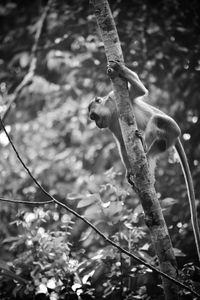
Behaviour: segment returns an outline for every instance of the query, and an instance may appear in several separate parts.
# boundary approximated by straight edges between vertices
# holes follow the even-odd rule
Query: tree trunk
[[[135,132],[137,128],[134,115],[130,105],[127,83],[120,78],[118,76],[112,80],[119,117],[120,124],[131,168],[132,180],[133,178],[135,190],[138,194],[144,210],[146,223],[150,231],[152,239],[159,262],[161,271],[177,279],[177,271],[176,262],[173,251],[171,242],[154,186],[154,179],[149,172],[147,160],[140,139],[136,137]],[[123,62],[123,55],[115,25],[107,0],[92,0],[97,20],[104,45],[107,58],[108,61],[118,61]],[[178,299],[178,291],[177,287],[164,277],[162,279],[165,297],[168,300]]]

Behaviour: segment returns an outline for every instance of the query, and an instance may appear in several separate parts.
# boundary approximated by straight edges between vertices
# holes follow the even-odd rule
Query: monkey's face
[[[90,119],[95,121],[96,125],[100,128],[109,128],[111,124],[113,116],[116,111],[116,108],[114,100],[112,97],[112,96],[111,92],[110,94],[103,98],[97,97],[90,103],[88,109],[89,113],[89,117]]]

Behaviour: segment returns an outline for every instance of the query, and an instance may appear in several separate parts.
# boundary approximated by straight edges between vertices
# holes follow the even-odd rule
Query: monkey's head
[[[90,119],[95,121],[96,125],[100,128],[108,128],[112,125],[113,119],[115,116],[117,112],[117,111],[114,99],[113,100],[114,95],[113,92],[112,92],[107,95],[107,96],[102,98],[100,97],[95,97],[95,98],[89,105],[88,109],[89,113],[89,117]]]

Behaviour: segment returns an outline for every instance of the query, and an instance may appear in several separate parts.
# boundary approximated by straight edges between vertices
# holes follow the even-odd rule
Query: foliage
[[[96,94],[104,95],[112,88],[105,74],[106,61],[92,9],[87,1],[81,1],[55,1],[48,15],[39,43],[36,73],[30,85],[24,88],[6,120],[6,124],[14,143],[35,176],[50,193],[86,217],[103,232],[126,249],[130,250],[151,264],[157,266],[157,262],[138,199],[124,179],[124,169],[120,161],[114,140],[108,131],[99,131],[87,118],[87,107],[90,101]],[[108,245],[81,221],[68,214],[65,210],[51,204],[37,207],[2,202],[0,210],[1,230],[0,229],[1,255],[0,267],[1,271],[0,298],[6,299],[81,299],[162,299],[162,291],[158,276],[143,266],[129,259]],[[133,68],[140,76],[150,91],[150,101],[175,117],[182,128],[185,147],[193,174],[199,211],[199,162],[200,158],[199,123],[200,110],[199,101],[199,71],[200,57],[198,0],[191,0],[190,2],[177,0],[161,1],[120,1],[111,1],[111,6],[119,33],[127,65]],[[1,65],[0,74],[1,111],[5,110],[10,95],[26,74],[30,60],[30,50],[34,42],[35,31],[46,1],[11,1],[7,0],[0,5],[0,61]],[[179,267],[183,270],[182,277],[189,283],[199,288],[199,271],[196,265],[197,258],[191,226],[186,191],[179,164],[174,160],[174,154],[162,158],[158,165],[156,186],[175,250]],[[47,200],[33,183],[18,161],[3,133],[0,133],[1,154],[0,159],[0,196],[33,201],[42,201]],[[192,299],[191,295],[183,294],[182,299]]]

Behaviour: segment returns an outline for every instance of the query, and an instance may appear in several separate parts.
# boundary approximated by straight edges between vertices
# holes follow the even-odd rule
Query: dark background
[[[124,178],[124,169],[120,160],[115,142],[111,134],[105,130],[100,131],[88,118],[87,106],[95,95],[103,96],[112,89],[106,73],[106,58],[93,13],[93,8],[89,1],[54,1],[44,24],[37,51],[37,67],[32,83],[24,88],[4,123],[18,150],[34,175],[50,193],[83,215],[113,240],[151,264],[157,266],[157,261],[137,196],[131,189]],[[0,268],[6,269],[7,275],[1,276],[0,289],[0,299],[32,299],[42,291],[46,294],[40,299],[76,299],[78,293],[84,299],[163,299],[158,276],[143,266],[122,255],[106,243],[81,221],[55,205],[34,206],[2,202],[0,208],[0,251],[1,255]],[[182,130],[182,139],[191,169],[196,193],[197,207],[199,214],[200,156],[200,88],[200,12],[198,0],[183,1],[179,0],[157,1],[118,0],[110,2],[122,46],[126,64],[138,74],[150,93],[149,101],[176,119]],[[46,1],[0,1],[0,108],[3,113],[12,93],[28,71],[31,51],[39,19],[46,5]],[[156,187],[172,241],[179,268],[184,270],[183,277],[196,286],[198,280],[197,257],[191,225],[187,194],[181,168],[175,155],[171,153],[160,158],[156,174]],[[3,133],[0,133],[0,197],[36,201],[43,201],[47,200],[34,184],[21,166]],[[13,280],[12,273],[29,281],[25,286]],[[192,299],[191,295],[184,295],[182,299]]]

